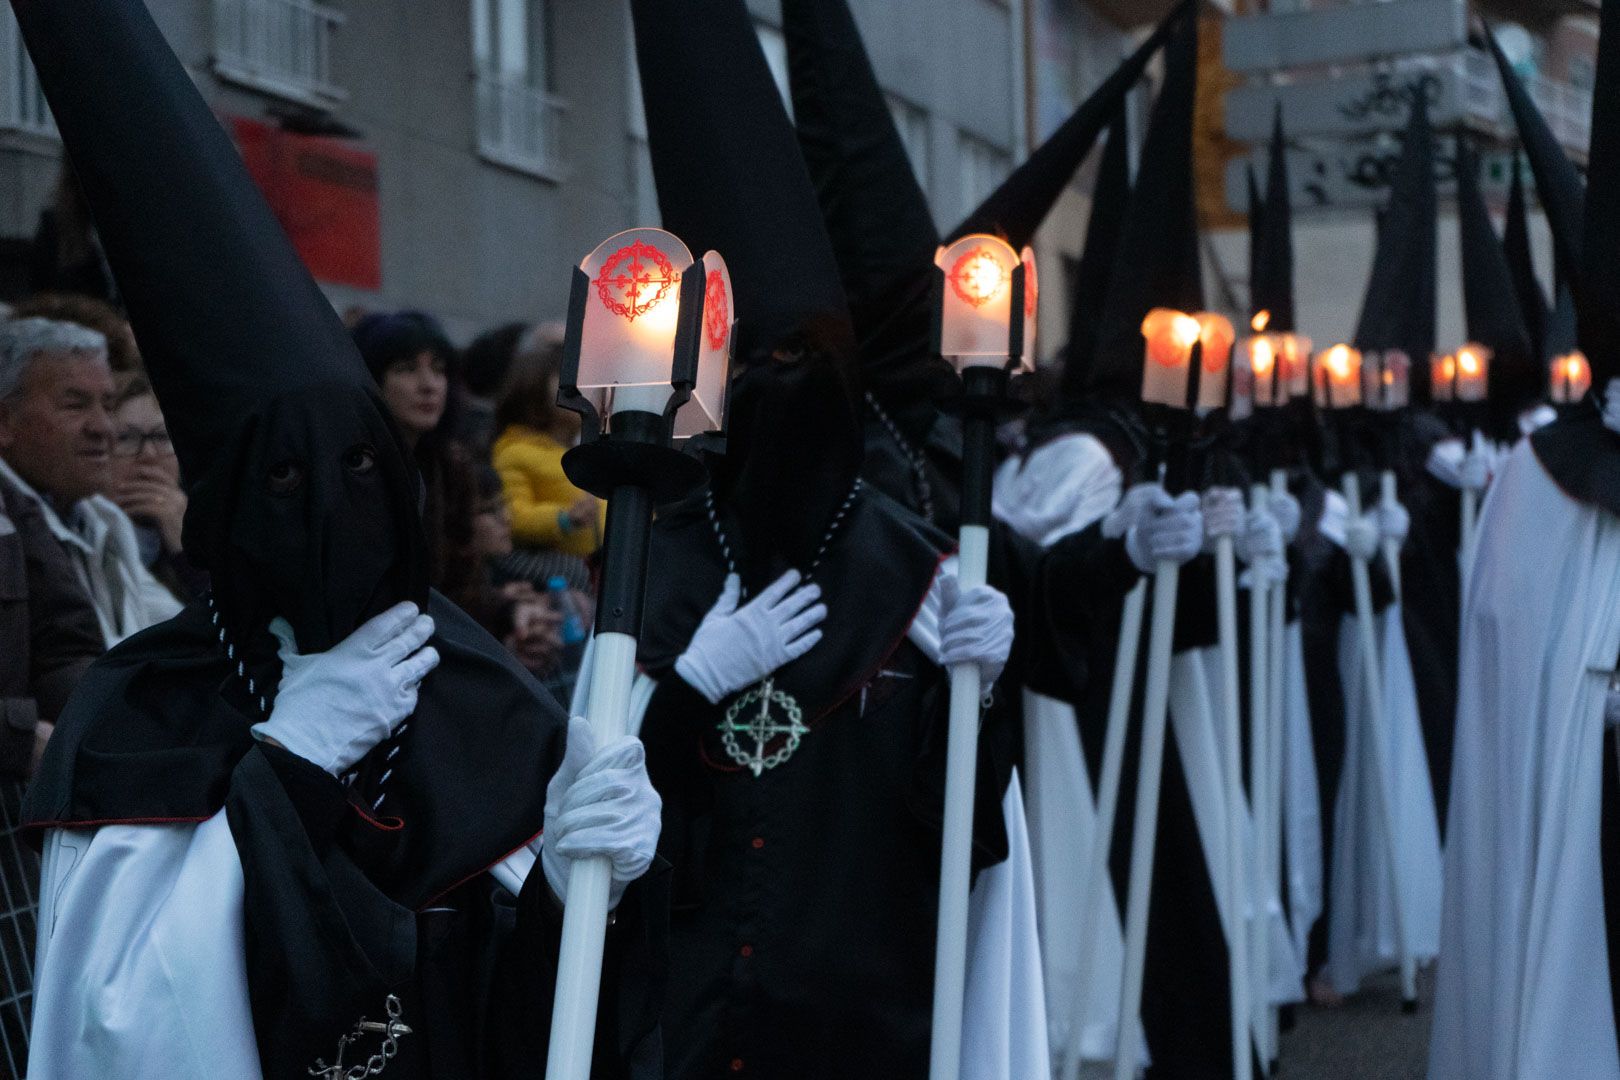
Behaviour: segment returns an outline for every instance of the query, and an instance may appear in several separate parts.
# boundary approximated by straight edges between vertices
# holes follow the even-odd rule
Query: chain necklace
[[[789,759],[810,729],[804,724],[802,708],[792,695],[774,687],[774,672],[736,699],[727,710],[724,718],[717,726],[727,756],[757,777]],[[848,494],[834,515],[810,565],[801,577],[801,583],[808,583],[820,565],[841,525],[862,489],[862,479],[856,478]],[[737,574],[737,567],[729,541],[720,522],[711,487],[705,494],[705,505],[711,526],[726,563],[728,576]],[[742,746],[743,735],[751,741],[751,750]],[[773,751],[769,748],[780,739],[783,743]]]
[[[865,400],[872,413],[881,423],[903,454],[912,472],[921,514],[930,524],[936,520],[931,485],[928,479],[926,460],[921,452],[911,445],[893,419],[882,407],[872,391],[865,391]]]

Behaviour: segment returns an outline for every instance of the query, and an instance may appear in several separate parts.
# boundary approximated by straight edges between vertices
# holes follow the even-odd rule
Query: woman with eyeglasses
[[[157,400],[145,375],[135,375],[124,385],[115,402],[113,414],[114,434],[111,457],[110,486],[106,493],[133,521],[143,563],[183,604],[207,592],[208,575],[191,564],[182,553],[181,526],[188,500],[180,485],[179,465]]]

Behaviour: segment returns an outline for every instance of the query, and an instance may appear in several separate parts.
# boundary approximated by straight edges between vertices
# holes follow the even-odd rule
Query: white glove
[[[1199,497],[1196,493],[1186,492],[1172,499],[1161,487],[1155,487],[1137,521],[1127,532],[1125,543],[1127,553],[1135,566],[1144,573],[1154,572],[1160,559],[1185,564],[1197,556],[1202,546],[1204,526]]]
[[[1606,427],[1612,431],[1620,434],[1620,378],[1609,379],[1605,387],[1603,415],[1603,421]]]
[[[1288,491],[1279,492],[1271,490],[1268,497],[1268,509],[1279,525],[1282,540],[1285,545],[1293,543],[1299,534],[1302,518],[1302,510],[1299,501]]]
[[[1404,506],[1397,503],[1380,503],[1376,509],[1375,514],[1381,540],[1394,541],[1398,546],[1404,543],[1409,533],[1411,522],[1410,515]]]
[[[1249,565],[1283,560],[1283,544],[1281,528],[1276,518],[1267,510],[1257,510],[1248,511],[1241,532],[1235,537],[1235,548],[1238,558],[1244,563]]]
[[[416,708],[419,684],[440,662],[437,650],[425,644],[435,631],[432,617],[420,613],[415,604],[406,601],[373,618],[327,652],[299,655],[291,626],[280,617],[269,625],[278,642],[283,671],[270,716],[250,729],[257,738],[270,739],[335,776],[341,776],[390,735]]]
[[[1447,439],[1433,445],[1426,463],[1426,469],[1433,476],[1452,488],[1462,489],[1466,486],[1463,473],[1464,466],[1470,456],[1461,439]]]
[[[610,904],[616,907],[626,887],[645,873],[654,858],[661,829],[661,799],[646,773],[644,745],[634,736],[624,736],[597,749],[595,731],[587,719],[576,716],[570,720],[564,759],[548,784],[540,860],[548,883],[559,900],[565,898],[573,861],[599,856],[608,858],[612,865]]]
[[[941,663],[947,667],[960,663],[975,663],[980,669],[981,686],[986,689],[993,685],[1005,667],[1014,638],[1014,617],[1007,596],[986,584],[963,590],[955,575],[940,578],[942,609],[940,637]]]
[[[818,603],[820,587],[812,583],[799,588],[800,574],[792,569],[739,609],[741,583],[737,574],[728,575],[721,596],[697,628],[688,647],[675,663],[675,671],[714,705],[731,694],[752,685],[810,650],[823,637],[818,627],[828,614],[826,606]]]
[[[1114,510],[1105,517],[1102,526],[1102,535],[1107,539],[1118,539],[1124,537],[1130,528],[1135,525],[1142,511],[1152,500],[1154,492],[1163,491],[1162,487],[1156,483],[1139,483],[1131,487]]]
[[[1373,515],[1365,514],[1360,517],[1347,521],[1344,531],[1344,548],[1351,557],[1367,563],[1378,555],[1381,536],[1379,523]]]
[[[1214,550],[1216,540],[1222,537],[1235,537],[1243,527],[1245,512],[1242,493],[1234,488],[1216,487],[1203,493],[1201,506],[1204,522],[1205,543],[1204,550],[1209,553]]]
[[[1469,491],[1483,491],[1488,485],[1491,477],[1493,456],[1488,452],[1477,449],[1467,453],[1461,464],[1458,477],[1461,489]]]

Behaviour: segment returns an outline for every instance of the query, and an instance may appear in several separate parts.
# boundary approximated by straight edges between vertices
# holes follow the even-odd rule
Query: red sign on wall
[[[312,275],[320,281],[374,290],[381,286],[377,157],[337,139],[293,133],[250,118],[230,117],[234,138],[249,170]]]

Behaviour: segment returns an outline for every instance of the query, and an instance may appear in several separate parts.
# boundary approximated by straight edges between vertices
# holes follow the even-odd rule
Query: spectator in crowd
[[[142,370],[140,351],[130,325],[120,312],[107,302],[93,297],[71,293],[37,293],[20,302],[11,313],[11,318],[37,317],[78,324],[103,335],[107,341],[107,358],[115,376],[126,376]]]
[[[421,311],[367,314],[351,330],[358,349],[380,388],[383,401],[412,452],[425,487],[423,516],[428,549],[430,582],[436,587],[443,586],[451,545],[449,533],[453,527],[463,528],[472,516],[476,485],[469,454],[453,437],[456,410],[452,393],[456,352],[438,322]]]
[[[67,555],[51,531],[37,503],[15,486],[0,478],[0,780],[25,780],[31,776],[52,730],[52,724],[85,669],[104,649],[98,619]]]
[[[556,406],[561,358],[561,342],[526,351],[515,359],[495,416],[499,434],[493,449],[493,462],[501,478],[511,516],[514,541],[519,547],[585,557],[596,551],[601,539],[601,507],[596,499],[570,484],[562,468],[561,457],[579,438],[579,416]]]
[[[181,605],[143,564],[133,524],[123,510],[101,493],[109,488],[114,429],[110,413],[116,394],[104,336],[77,324],[27,317],[0,323],[0,476],[37,505],[51,533],[68,555],[93,606],[107,647],[179,612]]]
[[[120,391],[115,402],[110,485],[105,493],[133,520],[142,562],[183,604],[201,597],[208,590],[208,575],[191,564],[182,553],[182,524],[188,500],[180,484],[179,464],[169,437],[167,426],[152,388],[144,375],[133,375]]]
[[[512,322],[481,334],[463,351],[461,367],[461,400],[457,437],[470,452],[483,460],[488,460],[495,435],[495,413],[500,391],[509,374],[515,355],[531,332],[527,323]]]

